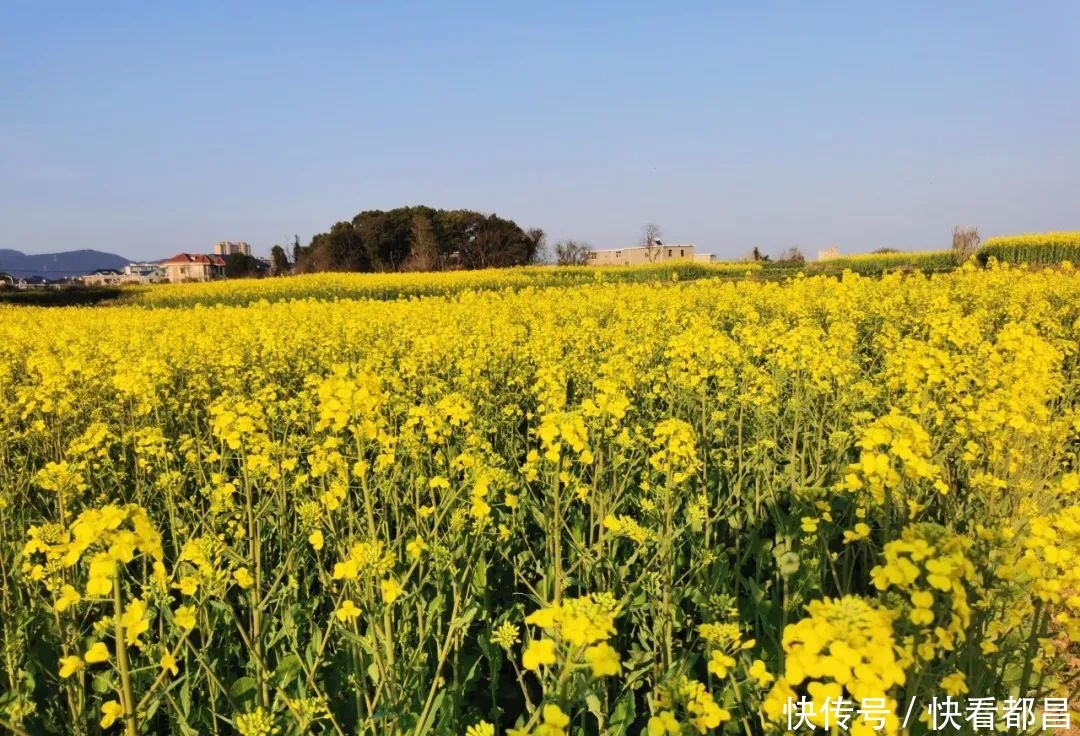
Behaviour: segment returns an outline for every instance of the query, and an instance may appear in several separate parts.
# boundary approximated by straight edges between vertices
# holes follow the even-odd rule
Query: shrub
[[[967,227],[955,226],[954,229],[952,243],[952,252],[957,263],[961,264],[967,261],[977,250],[980,240],[978,229],[974,227]]]
[[[784,251],[779,257],[778,262],[789,265],[801,265],[805,263],[805,258],[801,251],[796,247],[791,247]]]

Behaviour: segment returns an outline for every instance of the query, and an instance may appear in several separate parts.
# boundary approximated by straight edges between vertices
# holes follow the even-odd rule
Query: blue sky
[[[519,2],[315,3],[72,3],[6,0],[0,9],[0,246],[33,253],[92,247],[140,259],[208,249],[219,239],[248,240],[260,253],[298,233],[303,241],[364,209],[417,204],[482,210],[546,229],[550,239],[581,238],[600,248],[633,243],[648,220],[659,224],[667,241],[694,242],[700,250],[735,257],[757,245],[771,253],[796,245],[810,255],[827,246],[856,253],[886,246],[921,250],[947,246],[953,224],[976,224],[984,235],[1080,227],[1080,2],[871,3]]]

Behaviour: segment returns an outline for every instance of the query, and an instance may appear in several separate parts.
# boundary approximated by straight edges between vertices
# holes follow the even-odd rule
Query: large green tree
[[[257,276],[260,270],[258,260],[252,256],[240,253],[234,253],[225,257],[225,274],[227,278],[245,278]]]
[[[284,248],[280,245],[275,244],[271,250],[271,263],[272,275],[279,276],[288,273],[290,266],[288,258]]]
[[[444,268],[484,268],[523,265],[534,262],[543,246],[544,234],[538,227],[525,231],[513,221],[468,210],[442,210],[424,206],[413,206],[384,211],[367,209],[348,222],[338,222],[329,232],[316,235],[309,246],[295,249],[297,271],[371,271],[436,270]]]

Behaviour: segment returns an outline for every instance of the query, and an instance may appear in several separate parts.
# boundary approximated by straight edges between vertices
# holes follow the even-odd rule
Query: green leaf
[[[187,677],[184,677],[180,688],[179,701],[182,713],[186,716],[191,715],[191,678]]]
[[[474,567],[472,579],[472,586],[475,593],[481,595],[487,590],[487,563],[484,557],[480,557]]]
[[[585,697],[585,700],[588,710],[595,716],[600,723],[603,723],[603,713],[601,703],[599,698],[595,693],[591,693]]]
[[[301,673],[301,659],[296,655],[289,655],[282,659],[278,664],[275,671],[276,678],[280,684],[284,685],[289,683]]]
[[[628,732],[635,719],[635,712],[634,693],[628,690],[617,700],[613,709],[610,720],[608,721],[606,733],[610,736],[625,736]]]
[[[257,687],[257,683],[255,679],[251,677],[242,677],[233,682],[229,689],[230,698],[238,702],[246,702],[254,698]]]
[[[415,734],[418,736],[425,736],[430,733],[435,721],[437,715],[441,707],[446,691],[442,690],[437,694],[427,715],[424,721],[418,725]]]
[[[106,674],[98,674],[92,679],[91,686],[95,693],[103,694],[109,692],[112,688],[112,678]]]

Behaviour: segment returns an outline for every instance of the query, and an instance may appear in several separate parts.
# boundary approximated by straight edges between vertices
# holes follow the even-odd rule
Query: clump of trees
[[[365,210],[349,221],[337,222],[328,232],[315,235],[308,246],[300,246],[298,239],[293,248],[294,269],[298,272],[333,271],[421,271],[502,267],[525,265],[535,262],[542,253],[545,237],[543,229],[524,229],[511,220],[468,210],[445,210],[422,206],[398,208],[386,211]],[[278,257],[272,253],[272,259],[277,265]]]
[[[744,260],[762,263],[771,261],[771,258],[761,250],[759,246],[754,246],[749,254],[745,256]]]
[[[261,276],[264,270],[263,265],[259,260],[252,256],[240,253],[234,253],[225,257],[225,273],[226,277],[231,279],[240,278],[247,278]]]
[[[750,252],[744,258],[743,260],[760,263],[772,263],[780,265],[795,266],[800,266],[805,264],[806,260],[804,255],[800,249],[796,247],[789,247],[780,253],[775,260],[767,254],[758,246],[754,246]]]
[[[590,255],[593,251],[592,246],[584,242],[570,239],[558,242],[555,246],[555,256],[556,264],[560,266],[581,266],[588,265]]]

